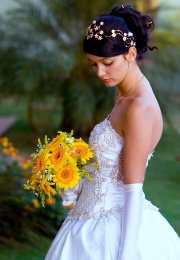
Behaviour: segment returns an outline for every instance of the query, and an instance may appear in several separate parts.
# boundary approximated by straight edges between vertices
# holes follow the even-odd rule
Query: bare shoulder
[[[124,144],[124,179],[125,183],[136,183],[143,182],[147,159],[148,155],[154,147],[153,136],[153,127],[156,121],[153,115],[155,113],[153,110],[153,104],[146,102],[146,100],[138,97],[130,101],[126,109],[124,116],[123,126]]]
[[[149,127],[153,125],[154,121],[153,120],[154,116],[153,116],[155,112],[154,113],[154,109],[153,105],[148,102],[144,99],[140,97],[138,97],[129,102],[129,103],[126,110],[124,115],[123,126],[125,127],[130,125],[136,127],[136,124],[138,124],[138,128],[140,128],[140,126],[144,124]]]

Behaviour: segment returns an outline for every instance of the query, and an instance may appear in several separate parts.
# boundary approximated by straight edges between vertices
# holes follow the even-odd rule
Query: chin
[[[111,87],[115,87],[117,86],[111,83],[105,83],[107,84],[104,83],[105,86],[109,88]]]

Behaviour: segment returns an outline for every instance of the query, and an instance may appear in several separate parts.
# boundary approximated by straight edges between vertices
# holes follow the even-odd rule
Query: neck
[[[117,85],[118,90],[117,93],[118,96],[123,95],[121,96],[126,96],[130,89],[141,79],[143,75],[137,64],[135,66],[131,66],[134,64],[130,64],[130,65],[126,74],[122,82],[121,81],[119,85]]]

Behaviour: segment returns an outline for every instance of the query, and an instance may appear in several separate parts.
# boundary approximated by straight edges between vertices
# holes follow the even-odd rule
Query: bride
[[[144,15],[130,5],[127,6],[116,6],[108,13],[102,15],[89,26],[83,43],[83,47],[89,61],[98,77],[108,88],[117,87],[117,93],[114,107],[105,120],[94,127],[89,139],[90,146],[97,160],[99,168],[91,172],[92,181],[87,180],[73,189],[63,192],[62,196],[64,205],[75,204],[74,208],[70,212],[54,240],[46,256],[46,260],[176,260],[180,259],[180,239],[169,224],[159,212],[157,208],[146,199],[142,189],[147,165],[161,137],[163,128],[163,122],[160,108],[149,82],[142,73],[137,62],[142,59],[144,52],[155,49],[149,46],[149,31],[154,25],[153,21],[148,15]]]

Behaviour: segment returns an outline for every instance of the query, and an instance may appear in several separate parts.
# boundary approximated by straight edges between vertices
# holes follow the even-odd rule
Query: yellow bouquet
[[[70,133],[59,131],[57,136],[51,141],[46,135],[44,139],[44,145],[38,138],[38,144],[36,152],[31,155],[32,158],[29,162],[32,168],[32,175],[25,185],[24,183],[24,188],[30,190],[35,194],[41,198],[42,204],[44,207],[46,195],[51,200],[53,195],[57,193],[60,194],[62,189],[66,189],[73,188],[81,181],[86,177],[91,180],[90,174],[86,171],[87,166],[92,164],[88,161],[93,158],[93,154],[89,147],[87,143],[80,138],[76,140],[73,136],[73,131]]]

